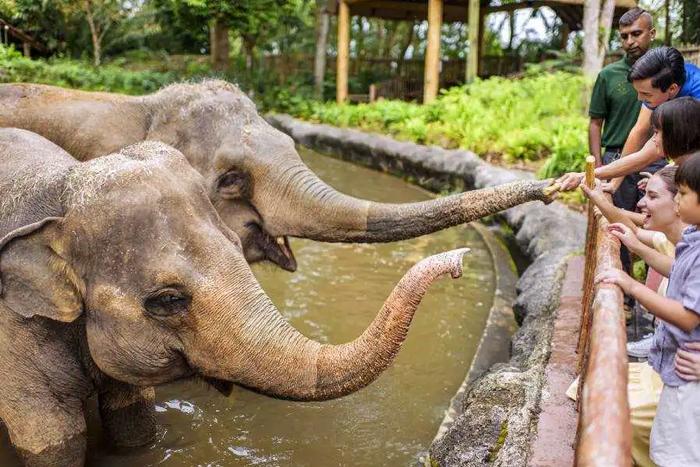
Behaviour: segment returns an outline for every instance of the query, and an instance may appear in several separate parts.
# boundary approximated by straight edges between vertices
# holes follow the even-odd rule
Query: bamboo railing
[[[607,233],[607,221],[593,207],[589,201],[584,273],[581,329],[578,346],[578,372],[580,376],[578,401],[579,417],[576,451],[576,466],[628,466],[632,464],[631,451],[631,429],[629,407],[627,395],[627,377],[626,330],[622,291],[618,286],[607,284],[594,285],[595,273],[610,268],[621,268],[619,255],[620,247],[619,241]],[[587,160],[586,182],[589,187],[593,186],[594,161]]]

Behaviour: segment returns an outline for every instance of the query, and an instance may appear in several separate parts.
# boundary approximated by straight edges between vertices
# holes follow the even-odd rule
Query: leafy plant
[[[303,119],[345,127],[355,127],[374,132],[389,134],[398,138],[425,144],[435,144],[443,147],[470,149],[480,154],[499,155],[507,162],[530,161],[545,161],[538,173],[545,178],[581,168],[586,150],[586,135],[585,94],[588,82],[581,75],[564,72],[531,75],[517,81],[497,77],[446,90],[430,105],[420,105],[398,101],[381,100],[374,103],[357,105],[313,102],[291,107],[287,111]]]

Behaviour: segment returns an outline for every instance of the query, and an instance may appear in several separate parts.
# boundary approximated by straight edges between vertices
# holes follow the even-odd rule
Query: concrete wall
[[[478,378],[473,378],[458,401],[453,420],[437,437],[430,450],[430,460],[434,466],[473,465],[525,466],[528,461],[531,443],[534,438],[544,379],[544,369],[549,356],[554,315],[560,300],[561,284],[567,257],[583,250],[585,234],[585,217],[556,202],[546,206],[539,202],[532,202],[504,211],[501,216],[514,232],[517,244],[532,262],[519,279],[516,286],[517,296],[513,305],[516,319],[521,326],[512,338],[510,362],[495,365]],[[388,137],[304,122],[285,115],[272,115],[267,120],[274,126],[289,135],[298,143],[323,153],[401,176],[433,191],[480,189],[524,178],[532,178],[532,174],[497,167],[487,163],[470,151],[444,149],[396,141]]]

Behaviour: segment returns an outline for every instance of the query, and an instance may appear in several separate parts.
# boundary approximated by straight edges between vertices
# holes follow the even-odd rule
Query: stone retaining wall
[[[515,232],[516,242],[532,262],[517,282],[517,297],[513,306],[516,319],[521,326],[511,341],[511,358],[509,362],[495,365],[468,385],[453,422],[430,447],[430,460],[433,465],[448,466],[474,465],[523,466],[527,464],[536,429],[546,364],[549,357],[554,313],[559,303],[561,284],[567,257],[573,253],[582,251],[585,237],[585,218],[556,202],[546,206],[539,202],[531,202],[505,211],[500,216]],[[396,141],[388,137],[304,122],[285,115],[274,115],[267,118],[271,124],[289,135],[298,143],[323,153],[401,176],[435,192],[484,188],[534,176],[529,173],[501,168],[488,164],[470,151],[445,149]]]

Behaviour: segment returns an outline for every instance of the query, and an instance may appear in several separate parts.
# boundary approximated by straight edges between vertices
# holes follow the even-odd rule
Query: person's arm
[[[700,324],[700,315],[691,310],[685,308],[681,302],[662,296],[632,278],[624,272],[618,269],[611,268],[604,271],[597,276],[595,280],[596,283],[616,284],[622,288],[624,292],[633,297],[648,311],[664,321],[677,327],[686,332],[690,332]]]
[[[651,142],[649,135],[651,131],[651,117],[652,111],[642,104],[639,112],[637,121],[632,129],[629,133],[621,154],[621,160],[626,157],[638,154],[646,150],[650,152],[651,148],[647,148],[647,144]],[[656,160],[651,158],[651,153],[645,153],[644,157],[640,156],[639,162],[634,166],[634,170],[627,172],[623,175],[614,175],[606,177],[601,176],[601,178],[613,179],[604,187],[605,191],[615,193],[622,183],[624,176],[641,170]],[[620,170],[629,170],[630,166],[620,166]],[[645,165],[640,167],[643,160]],[[627,161],[629,165],[633,161]],[[654,146],[654,151],[657,152]]]
[[[595,170],[595,174],[597,178],[606,179],[611,179],[620,177],[640,171],[661,157],[653,141],[651,139],[637,152],[624,156],[617,160],[607,165],[600,167]]]
[[[637,121],[628,136],[623,147],[621,154],[623,158],[634,153],[638,152],[643,148],[650,138],[651,128],[651,119],[652,111],[644,105],[642,105],[639,112]]]
[[[596,188],[592,190],[582,183],[581,188],[586,196],[595,204],[609,223],[621,223],[629,227],[632,231],[636,231],[640,221],[643,223],[644,216],[614,206],[612,202],[608,200],[602,191],[600,181],[596,181]]]
[[[596,178],[607,180],[616,179],[639,171],[663,156],[659,154],[653,142],[649,137],[651,126],[651,110],[642,105],[638,118],[625,143],[621,158],[607,165],[596,168],[595,173]],[[555,181],[559,186],[561,191],[569,191],[578,187],[585,176],[582,172],[571,172],[564,175]],[[623,180],[611,180],[605,188],[606,191],[616,191]]]
[[[640,237],[645,236],[645,240],[653,242],[651,238],[652,233],[643,229],[636,229],[637,235],[635,231],[626,225],[619,223],[608,225],[608,232],[617,238],[632,252],[639,256],[647,264],[665,277],[669,277],[671,268],[673,264],[673,258],[670,257],[645,244]]]
[[[652,140],[649,140],[640,151],[621,158],[609,164],[599,167],[595,169],[595,177],[603,180],[614,179],[640,171],[661,157],[658,152],[655,145]],[[564,175],[555,181],[560,187],[560,191],[569,191],[578,187],[584,179],[584,172],[572,172]],[[611,185],[617,189],[621,180],[612,180]],[[610,186],[606,186],[605,190],[610,192]]]
[[[603,128],[604,118],[595,118],[591,117],[589,123],[588,135],[589,137],[589,148],[590,154],[594,156],[596,167],[600,167],[602,165],[601,148],[602,126]]]

